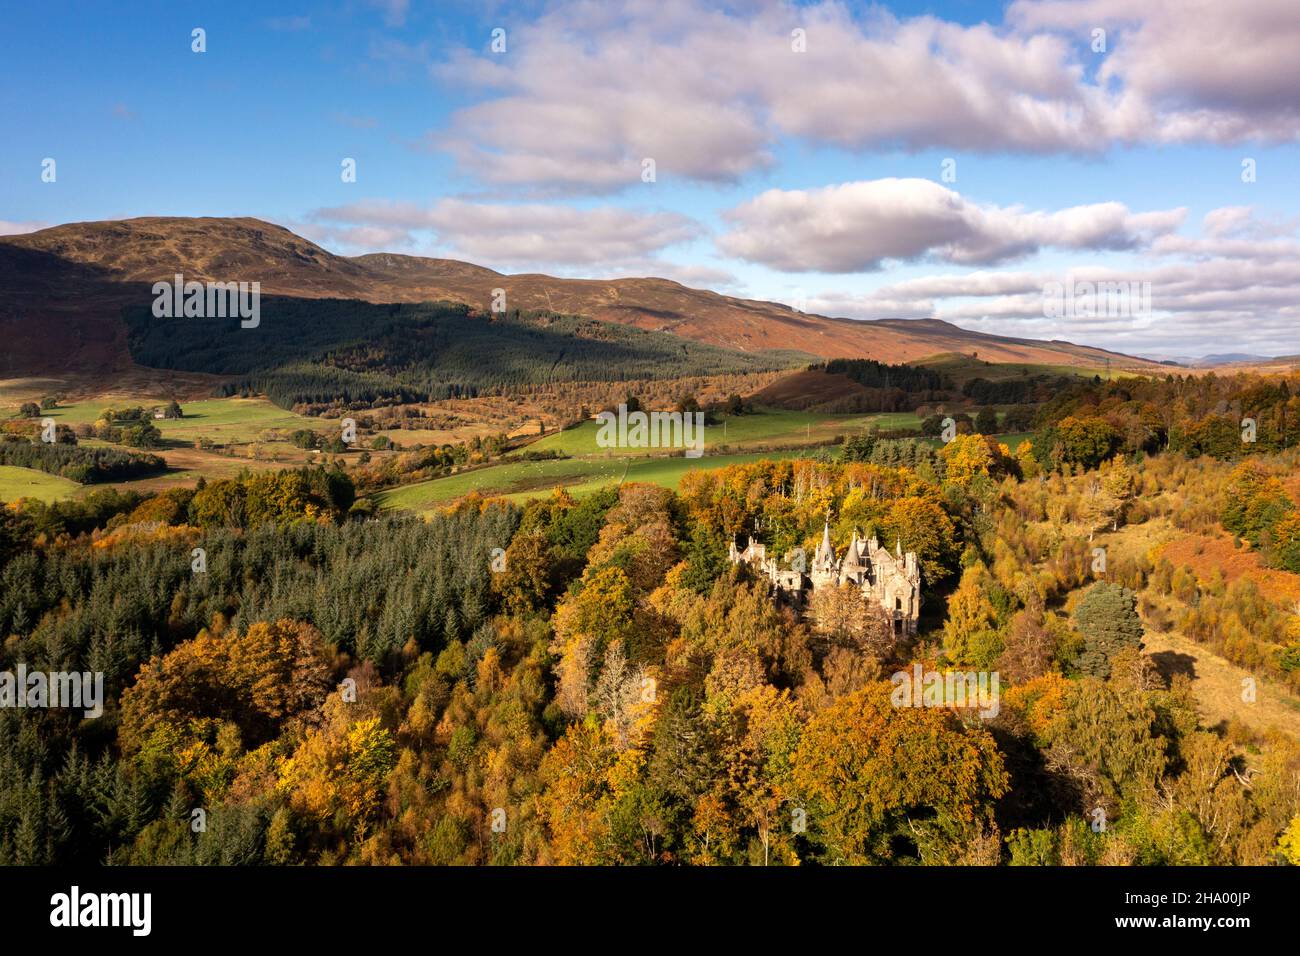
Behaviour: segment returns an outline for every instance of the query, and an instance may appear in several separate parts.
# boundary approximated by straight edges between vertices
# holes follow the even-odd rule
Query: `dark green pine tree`
[[[1109,677],[1113,657],[1119,650],[1130,647],[1140,648],[1144,630],[1136,608],[1136,595],[1131,589],[1105,582],[1098,582],[1084,596],[1074,613],[1075,627],[1084,635],[1085,645],[1076,663],[1083,673],[1100,678]]]

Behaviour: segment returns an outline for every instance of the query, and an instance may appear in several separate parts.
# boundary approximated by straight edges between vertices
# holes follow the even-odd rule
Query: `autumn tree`
[[[995,472],[998,466],[996,447],[983,435],[959,434],[941,448],[940,455],[944,463],[944,479],[960,487],[968,487],[976,477],[988,477]]]
[[[1107,526],[1116,531],[1123,520],[1128,503],[1133,497],[1136,489],[1136,475],[1122,454],[1116,456],[1099,478],[1089,486],[1086,504],[1090,527],[1095,531]]]
[[[1077,812],[1091,813],[1098,804],[1113,821],[1123,801],[1150,799],[1167,764],[1166,742],[1160,735],[1160,717],[1145,696],[1125,696],[1105,682],[1090,677],[1067,683],[1062,705],[1046,728],[1045,742],[1049,760],[1063,769],[1078,795]]]
[[[764,686],[753,689],[738,701],[729,742],[724,746],[723,759],[726,769],[724,786],[730,791],[729,798],[737,810],[741,828],[753,831],[762,854],[755,853],[751,862],[765,866],[774,862],[797,863],[791,801],[795,794],[793,759],[799,743],[802,726],[800,709],[787,692]]]
[[[381,806],[386,778],[396,764],[397,752],[392,736],[376,716],[355,721],[335,720],[320,729],[313,729],[280,769],[278,787],[288,795],[291,805],[299,812],[359,841],[363,840]]]
[[[883,522],[883,530],[886,542],[891,539],[899,544],[905,552],[916,551],[925,585],[931,587],[949,577],[955,565],[958,551],[956,526],[941,504],[932,497],[912,495],[900,498],[892,503]]]
[[[660,584],[667,571],[679,559],[678,546],[671,512],[672,492],[668,489],[646,484],[625,484],[619,490],[619,502],[608,512],[598,540],[587,556],[588,573],[605,566],[621,568],[638,594],[645,594]]]
[[[989,667],[1003,648],[997,627],[997,612],[989,599],[990,576],[983,564],[969,565],[963,573],[959,586],[949,598],[947,616],[943,629],[944,654],[955,663]]]
[[[200,719],[230,722],[240,728],[246,744],[256,745],[275,735],[289,719],[306,715],[321,704],[330,686],[329,655],[319,632],[309,624],[283,619],[273,623],[255,622],[242,634],[215,635],[205,631],[168,654],[145,664],[131,687],[123,693],[120,735],[125,749],[139,748],[156,728],[164,724],[183,726]]]
[[[558,557],[545,536],[537,532],[516,534],[505,551],[503,567],[492,574],[493,589],[500,597],[506,612],[514,614],[524,614],[546,607],[553,598],[558,578]]]
[[[632,631],[635,603],[630,580],[620,567],[605,567],[591,576],[576,595],[563,601],[556,611],[554,651],[559,654],[557,703],[570,715],[579,716],[587,710],[589,693],[608,646],[614,641],[629,637]]]
[[[643,738],[653,721],[656,683],[643,666],[630,664],[621,640],[613,640],[606,648],[603,663],[591,697],[591,703],[596,711],[606,718],[611,735],[620,749],[625,749]]]
[[[1043,625],[1041,613],[1027,609],[1019,612],[1013,617],[1003,634],[1003,650],[997,661],[997,668],[1003,679],[1018,684],[1026,683],[1047,673],[1052,663],[1055,643],[1051,635]]]
[[[828,644],[826,657],[840,669],[846,661],[842,658],[878,665],[891,656],[896,638],[892,624],[886,612],[873,601],[865,598],[859,586],[847,582],[837,586],[823,586],[814,591],[809,601],[808,613],[814,624],[814,629]]]
[[[821,711],[806,724],[793,761],[793,781],[806,803],[808,833],[829,860],[855,864],[891,862],[910,855],[935,863],[945,853],[958,853],[969,840],[991,828],[994,801],[1006,791],[1008,778],[992,736],[981,728],[966,728],[950,713],[939,709],[893,706],[890,682],[877,682]],[[928,837],[943,834],[933,843]]]
[[[1081,465],[1086,468],[1093,468],[1111,456],[1118,447],[1121,439],[1119,432],[1104,418],[1092,416],[1067,416],[1055,425],[1054,436],[1060,447],[1061,457],[1064,462]]]
[[[540,817],[548,833],[552,862],[560,865],[605,864],[614,862],[609,808],[614,798],[610,779],[617,764],[617,750],[600,721],[589,719],[574,723],[546,754],[539,769],[539,777],[543,788],[538,801]]]

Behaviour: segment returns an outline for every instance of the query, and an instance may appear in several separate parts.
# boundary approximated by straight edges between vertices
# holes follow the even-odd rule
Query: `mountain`
[[[449,300],[487,311],[496,289],[504,290],[508,309],[555,311],[591,317],[738,351],[789,350],[825,357],[866,357],[895,363],[946,353],[973,354],[986,361],[1141,369],[1156,367],[1147,360],[1059,341],[1048,342],[972,332],[937,319],[861,321],[801,313],[781,304],[730,297],[660,278],[601,280],[566,279],[537,274],[508,275],[466,262],[383,253],[349,257],[336,255],[282,227],[253,218],[151,218],[67,224],[23,235],[0,237],[0,331],[13,346],[0,362],[0,376],[132,369],[122,308],[152,302],[149,286],[181,272],[188,281],[260,281],[262,294],[307,299],[349,299],[381,304]]]
[[[1203,366],[1214,366],[1243,363],[1265,362],[1271,360],[1271,356],[1256,355],[1248,353],[1225,353],[1202,356],[1196,364]]]
[[[1199,357],[1179,356],[1165,356],[1153,357],[1153,361],[1172,362],[1191,368],[1209,368],[1228,365],[1265,363],[1274,361],[1274,357],[1258,355],[1247,353],[1224,353],[1207,355]]]

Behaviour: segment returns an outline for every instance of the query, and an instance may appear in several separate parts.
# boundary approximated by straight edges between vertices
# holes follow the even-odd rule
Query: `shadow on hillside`
[[[1172,681],[1173,677],[1180,674],[1184,675],[1191,679],[1196,677],[1195,663],[1196,659],[1188,654],[1170,650],[1151,653],[1150,658],[1166,684]]]

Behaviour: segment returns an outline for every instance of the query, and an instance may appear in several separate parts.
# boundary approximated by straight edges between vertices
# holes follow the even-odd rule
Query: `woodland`
[[[410,864],[1256,864],[1300,862],[1300,740],[1249,720],[1206,721],[1188,674],[1164,672],[1142,648],[1154,634],[1178,632],[1276,686],[1300,692],[1300,616],[1247,576],[1231,581],[1118,542],[1160,526],[1178,534],[1230,536],[1265,567],[1295,570],[1294,383],[1207,379],[1084,384],[1043,408],[1039,431],[1013,449],[967,427],[946,445],[864,436],[840,458],[763,461],[689,473],[677,489],[627,483],[576,499],[561,491],[519,505],[471,496],[425,520],[362,508],[352,476],[338,465],[258,473],[145,495],[107,488],[75,502],[23,502],[0,509],[0,623],[4,666],[104,673],[109,700],[104,717],[0,708],[0,859],[7,863]],[[857,530],[919,553],[926,596],[919,636],[904,641],[852,587],[821,590],[805,609],[777,602],[749,569],[726,562],[728,543],[754,533],[778,556],[816,542],[828,517],[837,548]],[[928,669],[999,672],[1002,706],[992,719],[963,709],[895,707],[888,675],[919,662]],[[1256,447],[1226,441],[1226,423],[1248,412],[1259,420]],[[1114,556],[1098,573],[1093,545],[1114,540]]]

